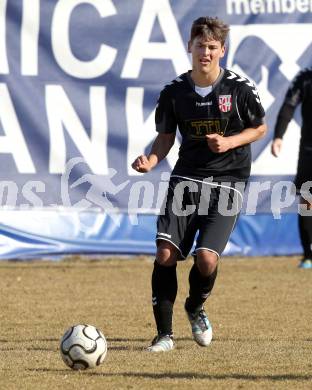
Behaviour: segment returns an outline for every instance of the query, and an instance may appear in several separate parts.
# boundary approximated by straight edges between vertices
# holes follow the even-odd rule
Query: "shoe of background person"
[[[312,269],[312,260],[310,259],[304,259],[299,263],[298,268],[303,269]]]
[[[169,335],[157,335],[153,340],[151,344],[147,349],[147,351],[152,352],[165,352],[174,349],[174,345],[173,338]]]
[[[188,318],[191,325],[193,337],[196,342],[201,346],[207,347],[211,343],[212,337],[212,327],[205,312],[203,308],[200,308],[197,312],[193,313],[189,312],[186,308],[187,304],[187,299],[185,305],[185,309]]]

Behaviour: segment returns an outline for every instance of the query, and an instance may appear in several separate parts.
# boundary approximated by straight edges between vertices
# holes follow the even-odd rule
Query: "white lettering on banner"
[[[17,198],[19,190],[17,185],[15,182],[11,181],[0,181],[0,204],[2,208],[4,206],[9,207],[13,207],[15,206],[17,202]]]
[[[305,13],[312,12],[312,0],[227,0],[226,3],[227,13],[231,15],[232,14],[243,14],[247,15],[252,14],[261,14],[265,13],[274,14],[288,14],[296,12]]]
[[[139,20],[133,35],[121,75],[122,78],[138,78],[142,65],[143,59],[166,59],[171,60],[176,73],[180,74],[190,67],[190,63],[177,24],[168,0],[145,0],[143,4]],[[150,42],[149,39],[157,16],[161,28],[165,38],[165,42]]]
[[[106,98],[106,87],[90,86],[91,134],[89,138],[79,118],[63,88],[57,85],[48,85],[46,88],[46,107],[50,133],[50,154],[49,169],[50,173],[59,174],[65,172],[66,164],[66,145],[64,135],[64,128],[65,128],[93,173],[104,175],[108,173],[107,154],[107,127]]]
[[[17,168],[20,173],[36,173],[36,170],[27,147],[13,104],[6,84],[0,83],[0,119],[5,135],[0,136],[0,153],[10,153],[15,161]]]
[[[308,203],[303,203],[299,202],[298,207],[298,213],[303,216],[307,216],[311,215],[312,210],[309,209],[309,204],[312,204],[312,196],[310,190],[311,192],[312,185],[312,181],[308,181],[304,183],[303,183],[300,190],[301,197]]]
[[[55,7],[52,22],[51,36],[52,42],[52,48],[56,61],[63,70],[72,76],[83,79],[88,79],[98,77],[102,75],[110,69],[115,60],[117,54],[117,50],[107,45],[101,44],[97,57],[90,61],[82,61],[73,55],[70,45],[69,30],[69,26],[71,14],[76,6],[86,3],[95,7],[102,18],[116,14],[116,9],[111,0],[59,0]]]
[[[40,24],[40,0],[32,0],[31,2],[28,0],[23,0],[22,26],[21,27],[21,71],[22,75],[32,75],[30,76],[38,75],[38,44]]]
[[[165,212],[164,202],[163,202],[165,197],[167,193],[169,180],[170,180],[170,172],[162,172],[161,175],[160,182],[159,182],[157,195],[155,208],[156,210],[160,210],[159,212],[160,214],[164,214]]]
[[[192,181],[185,181],[187,180],[179,182],[175,187],[174,190],[174,201],[172,204],[172,210],[175,215],[180,216],[187,216],[195,212],[196,206],[194,205],[184,205],[183,202],[183,196],[185,188],[188,188],[189,192],[198,192],[198,185],[196,182]]]
[[[145,148],[152,142],[156,135],[154,120],[155,110],[150,114],[145,122],[144,121],[143,113],[144,101],[144,88],[134,87],[128,87],[126,95],[126,115],[128,134],[127,159],[128,175],[132,176],[141,174],[132,169],[131,165],[135,158],[140,155],[145,154]],[[167,157],[168,164],[173,168],[178,155],[179,143],[176,141]]]
[[[43,203],[42,199],[38,196],[37,197],[36,193],[44,193],[46,189],[45,183],[44,183],[40,181],[29,181],[24,184],[24,185],[22,189],[22,193],[26,201],[30,202],[29,203],[21,204],[20,207],[22,209],[29,209],[35,206],[36,207],[43,207]]]
[[[148,210],[152,209],[153,204],[154,192],[154,186],[151,182],[143,181],[138,181],[132,185],[130,190],[128,206],[128,210],[138,210],[139,208]],[[129,214],[130,220],[133,225],[138,225],[138,219],[136,214]],[[141,205],[138,204],[141,203]]]
[[[246,205],[246,212],[250,215],[255,215],[257,210],[256,209],[259,202],[259,195],[261,192],[270,190],[271,182],[269,181],[261,182],[263,183],[256,181],[251,181],[250,183],[247,200]]]
[[[294,182],[284,181],[279,181],[273,185],[271,193],[271,210],[275,219],[281,219],[281,210],[288,207],[294,203],[296,196],[296,188]]]
[[[7,0],[1,0],[0,3],[0,74],[8,74],[9,72],[8,60],[7,56],[6,45],[6,16]]]
[[[265,12],[265,8],[262,0],[257,0],[252,2],[251,1],[250,6],[251,12],[252,14],[263,13]]]
[[[296,2],[293,0],[282,0],[282,8],[283,12],[288,13],[293,13],[296,9]]]

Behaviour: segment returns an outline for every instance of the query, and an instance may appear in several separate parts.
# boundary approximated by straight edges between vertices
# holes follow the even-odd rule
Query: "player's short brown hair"
[[[216,17],[215,18],[206,16],[207,17],[200,17],[193,22],[191,30],[190,39],[191,43],[197,36],[206,38],[210,40],[212,39],[218,41],[220,41],[222,46],[224,46],[229,30],[230,30],[229,25],[226,24],[221,20]]]

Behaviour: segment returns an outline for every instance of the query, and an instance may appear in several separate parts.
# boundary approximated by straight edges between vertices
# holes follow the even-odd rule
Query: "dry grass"
[[[115,259],[95,260],[82,260],[74,258],[58,262],[0,262],[0,284],[1,296],[0,307],[0,390],[11,389],[128,389],[312,389],[312,330],[311,323],[312,301],[312,270],[297,270],[297,258],[271,258],[241,259],[228,258],[223,260],[215,289],[206,306],[214,331],[214,342],[207,348],[199,347],[192,341],[188,324],[183,311],[183,304],[188,288],[187,279],[191,261],[179,264],[179,291],[175,309],[174,324],[177,347],[172,353],[150,354],[143,350],[154,335],[154,328],[150,298],[150,276],[153,261],[149,258],[142,257],[132,260]],[[59,355],[58,347],[59,339],[67,327],[76,323],[89,323],[101,328],[108,340],[109,350],[104,364],[96,369],[83,372],[72,371],[64,365]]]

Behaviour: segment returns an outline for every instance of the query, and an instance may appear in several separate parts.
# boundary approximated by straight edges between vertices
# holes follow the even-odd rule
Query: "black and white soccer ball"
[[[105,359],[107,351],[107,342],[102,332],[92,325],[80,324],[71,327],[65,332],[60,342],[60,350],[62,358],[66,365],[75,370],[83,370],[89,368],[93,368],[100,365]]]

